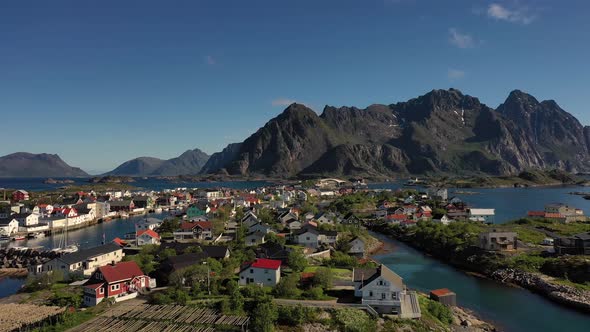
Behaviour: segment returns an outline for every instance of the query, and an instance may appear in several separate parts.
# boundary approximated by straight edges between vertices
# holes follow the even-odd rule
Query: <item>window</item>
[[[371,290],[369,293],[369,297],[373,297],[373,293]]]
[[[386,299],[386,293],[382,293],[381,299],[384,300]]]
[[[116,285],[111,285],[111,291],[115,291],[120,289],[120,285],[118,284],[114,284]]]
[[[255,272],[254,271],[253,269],[250,269],[250,272],[251,274]]]
[[[268,270],[264,270],[264,273],[267,274],[270,272]]]
[[[396,292],[392,292],[391,296],[393,300],[397,300],[397,293]]]
[[[99,289],[99,294],[104,294],[104,289],[105,288],[101,287]]]

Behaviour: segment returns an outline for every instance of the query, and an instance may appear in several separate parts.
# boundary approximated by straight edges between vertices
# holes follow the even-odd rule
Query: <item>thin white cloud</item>
[[[295,103],[295,100],[290,99],[286,98],[278,98],[271,101],[272,106],[278,107],[276,106],[283,106],[283,107],[291,105],[293,103]]]
[[[515,23],[525,24],[526,25],[532,23],[536,18],[536,16],[530,12],[529,8],[523,7],[511,9],[497,3],[491,3],[487,9],[487,16],[496,20],[500,20]]]
[[[474,40],[472,36],[468,34],[460,32],[460,31],[455,28],[450,28],[449,31],[449,42],[455,46],[459,48],[470,48],[474,47]]]
[[[213,56],[209,55],[208,55],[206,56],[205,57],[205,62],[209,65],[215,65],[217,63],[215,58]]]
[[[465,71],[457,69],[449,68],[451,69],[448,69],[447,75],[450,80],[457,80],[463,78],[465,75]]]

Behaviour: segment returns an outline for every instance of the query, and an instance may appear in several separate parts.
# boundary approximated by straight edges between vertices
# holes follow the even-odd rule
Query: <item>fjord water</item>
[[[392,247],[390,252],[372,257],[378,261],[386,265],[402,277],[409,288],[428,293],[431,289],[448,288],[457,294],[458,305],[471,309],[484,319],[491,322],[498,327],[499,331],[520,332],[548,332],[564,330],[569,332],[586,331],[590,330],[590,316],[564,307],[526,290],[508,286],[486,279],[472,276],[425,255],[418,251],[398,241],[393,240],[379,234],[372,234]]]

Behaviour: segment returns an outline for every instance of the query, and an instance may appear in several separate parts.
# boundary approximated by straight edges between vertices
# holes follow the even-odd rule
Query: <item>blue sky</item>
[[[109,170],[124,161],[139,156],[174,157],[186,150],[197,147],[209,153],[221,150],[226,144],[243,140],[292,101],[302,102],[320,113],[324,105],[364,107],[373,103],[391,103],[415,97],[436,88],[455,87],[495,108],[514,89],[525,90],[540,99],[554,99],[566,110],[578,117],[583,124],[590,124],[587,97],[590,93],[590,4],[586,1],[529,0],[485,1],[392,0],[204,1],[34,1],[0,1],[0,105],[3,139],[0,145],[0,155],[18,151],[58,153],[66,162],[90,171]]]

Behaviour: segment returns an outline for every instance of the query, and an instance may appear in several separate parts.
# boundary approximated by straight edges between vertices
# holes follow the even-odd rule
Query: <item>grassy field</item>
[[[340,268],[329,268],[332,272],[334,279],[347,280],[351,280],[352,276],[352,270]],[[322,266],[309,266],[304,269],[304,272],[314,272],[319,268]]]

